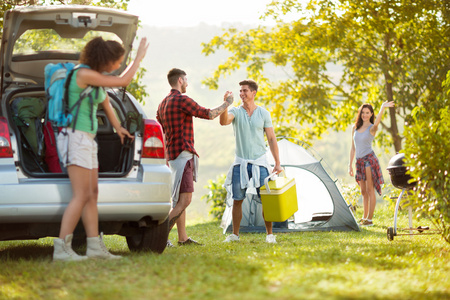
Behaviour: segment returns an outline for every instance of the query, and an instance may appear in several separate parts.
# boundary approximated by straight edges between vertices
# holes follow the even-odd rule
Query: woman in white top
[[[359,108],[356,120],[352,130],[352,144],[350,152],[349,172],[350,176],[354,176],[353,166],[352,168],[353,160],[356,155],[356,174],[355,178],[359,185],[363,199],[364,213],[363,217],[360,221],[360,224],[366,226],[373,226],[372,220],[376,204],[375,189],[381,196],[381,186],[384,182],[378,160],[372,149],[372,143],[378,128],[383,113],[386,107],[393,107],[395,102],[384,102],[376,119],[374,116],[374,110],[370,104],[364,104]]]

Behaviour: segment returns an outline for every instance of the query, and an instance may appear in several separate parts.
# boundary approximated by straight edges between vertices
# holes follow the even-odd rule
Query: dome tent
[[[273,232],[310,231],[360,231],[359,227],[350,207],[351,205],[346,202],[338,188],[337,181],[332,179],[323,166],[323,160],[315,157],[312,153],[312,149],[308,151],[307,146],[300,142],[301,145],[292,142],[283,137],[278,143],[280,162],[288,178],[295,178],[297,191],[298,211],[288,221],[281,223],[274,223]],[[250,195],[243,202],[243,217],[240,226],[240,232],[265,232],[264,221],[262,217],[262,205],[259,199]],[[232,207],[227,205],[220,226],[224,228],[224,232],[232,232]],[[270,165],[274,166],[274,160],[269,150],[267,154]]]

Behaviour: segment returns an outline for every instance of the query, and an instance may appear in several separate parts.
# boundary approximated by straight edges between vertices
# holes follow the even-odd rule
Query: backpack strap
[[[69,73],[67,76],[67,77],[64,88],[64,94],[63,99],[64,105],[63,105],[65,110],[64,113],[67,116],[73,109],[78,102],[74,104],[74,106],[73,107],[69,109],[69,91],[71,79],[72,79],[75,68],[73,68]],[[74,115],[74,122],[73,133],[75,130],[75,123],[77,118],[77,114],[75,117]]]
[[[73,123],[74,121],[73,133],[75,130],[79,112],[82,100],[88,97],[91,110],[90,116],[91,118],[91,130],[95,129],[93,125],[94,124],[93,108],[93,102],[92,91],[96,89],[96,93],[95,97],[98,98],[99,91],[99,87],[89,86],[82,90],[80,94],[79,98],[75,104],[69,109],[69,91],[70,83],[72,79],[74,71],[75,71],[81,68],[89,68],[89,66],[81,64],[74,67],[69,73],[66,80],[65,85],[65,91],[64,98],[66,110],[65,115],[70,114],[76,107],[76,111],[73,116],[74,118]]]
[[[95,129],[93,125],[94,123],[93,109],[94,104],[93,101],[92,90],[95,90],[96,92],[95,97],[97,100],[99,93],[99,87],[95,87],[89,86],[80,94],[80,98],[83,98],[88,97],[91,110],[91,115],[90,113],[91,119],[91,130]],[[88,90],[87,92],[88,88],[90,88],[89,91]]]

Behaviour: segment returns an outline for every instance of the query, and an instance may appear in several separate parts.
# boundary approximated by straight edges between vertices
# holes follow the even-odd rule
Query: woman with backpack
[[[374,138],[381,120],[382,115],[385,109],[389,107],[394,107],[394,101],[389,102],[384,102],[376,119],[375,119],[373,107],[369,104],[364,104],[359,108],[355,123],[352,130],[352,144],[350,153],[349,172],[350,177],[355,175],[352,167],[353,161],[356,155],[356,174],[355,178],[359,185],[363,199],[363,208],[364,212],[363,217],[360,221],[360,225],[367,226],[373,226],[372,220],[376,204],[375,189],[381,196],[381,186],[384,182],[378,159],[375,154],[372,148],[372,142]]]
[[[98,230],[98,210],[97,206],[98,192],[98,173],[97,144],[94,140],[98,126],[96,115],[98,103],[101,103],[107,117],[123,143],[125,137],[134,138],[119,122],[110,103],[109,98],[103,87],[125,87],[130,83],[147,51],[148,45],[146,38],[141,40],[135,59],[120,76],[107,75],[119,68],[124,58],[125,51],[122,45],[115,41],[110,40],[106,41],[100,37],[96,37],[87,43],[81,53],[79,61],[82,65],[75,70],[69,84],[69,108],[73,106],[78,100],[82,91],[89,86],[94,87],[92,94],[93,106],[89,102],[89,97],[82,100],[76,120],[76,124],[70,124],[65,133],[68,137],[67,158],[63,163],[67,165],[67,169],[73,192],[72,198],[63,215],[60,231],[59,238],[54,239],[54,249],[53,260],[69,261],[82,260],[89,258],[117,259],[121,257],[111,254],[105,246]],[[86,256],[81,256],[74,252],[71,245],[74,231],[81,217],[86,232],[87,240],[87,247]]]

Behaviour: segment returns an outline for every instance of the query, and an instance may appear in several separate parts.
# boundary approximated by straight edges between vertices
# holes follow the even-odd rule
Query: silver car
[[[93,36],[100,36],[121,41],[126,50],[125,58],[129,56],[136,32],[138,21],[137,17],[121,11],[89,6],[48,6],[13,9],[5,13],[0,55],[1,78],[0,135],[0,240],[34,239],[50,236],[58,236],[62,215],[72,196],[71,184],[66,173],[58,169],[59,163],[55,160],[54,137],[57,132],[46,120],[46,97],[44,85],[44,68],[48,63],[77,62],[80,50]],[[144,112],[134,97],[123,89],[109,89],[108,94],[119,120],[135,135],[134,141],[122,144],[100,106],[97,115],[99,125],[97,134],[99,167],[99,229],[105,234],[116,234],[125,236],[130,250],[147,250],[162,253],[166,246],[168,235],[168,214],[171,206],[170,191],[170,171],[165,162],[164,155],[165,149],[161,126],[156,121],[147,119]],[[81,221],[74,233],[74,242],[85,239]],[[126,59],[117,73],[121,73],[125,68]]]

